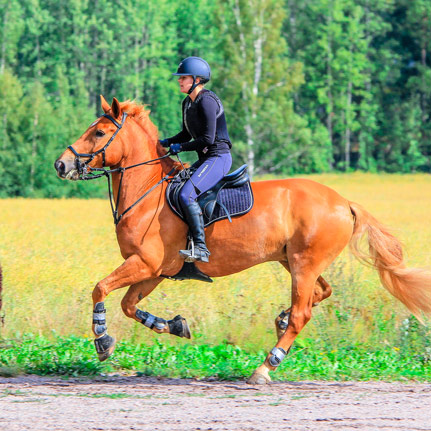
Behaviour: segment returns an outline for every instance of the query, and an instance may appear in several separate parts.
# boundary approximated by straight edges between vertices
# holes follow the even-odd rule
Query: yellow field
[[[73,334],[92,337],[91,328],[92,311],[91,294],[94,285],[122,262],[116,240],[108,200],[42,200],[0,199],[0,259],[4,274],[4,300],[5,324],[0,335],[12,337],[29,332],[49,335],[53,330],[62,335]],[[168,319],[179,313],[188,319],[195,341],[215,343],[224,340],[246,347],[271,347],[274,339],[273,321],[277,314],[290,303],[289,276],[278,263],[270,263],[233,276],[219,279],[212,283],[164,281],[147,299],[142,300],[141,308]],[[310,177],[335,189],[345,197],[362,205],[383,223],[392,227],[396,236],[404,243],[408,261],[413,266],[431,266],[431,177],[427,175],[387,175],[354,174],[350,175],[326,175]],[[357,342],[369,341],[376,326],[374,319],[377,312],[382,320],[396,312],[398,323],[410,314],[379,285],[377,274],[355,262],[348,253],[344,253],[323,276],[334,286],[334,295],[314,310],[314,318],[302,335],[303,340],[319,337],[354,337]],[[106,302],[109,332],[119,338],[126,338],[141,342],[153,340],[154,335],[151,331],[123,316],[119,302],[125,293],[124,289],[112,293]]]

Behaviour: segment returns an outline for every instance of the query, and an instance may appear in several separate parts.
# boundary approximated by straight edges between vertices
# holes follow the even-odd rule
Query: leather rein
[[[105,164],[105,151],[112,142],[117,134],[123,126],[128,114],[124,112],[122,116],[122,120],[120,124],[111,116],[105,113],[102,117],[108,118],[117,128],[104,147],[92,153],[78,153],[71,145],[67,147],[75,156],[75,163],[79,176],[79,180],[90,180],[100,178],[104,176],[107,178],[109,198],[111,209],[113,215],[115,226],[119,223],[125,214],[133,208],[147,196],[151,192],[165,181],[167,181],[177,168],[172,168],[170,172],[148,190],[119,215],[118,210],[124,173],[127,170],[140,166],[150,164],[170,156],[169,152],[164,156],[126,167],[120,167],[113,169],[106,169]],[[114,203],[114,197],[112,185],[111,175],[116,172],[120,173],[120,181],[116,200]],[[94,168],[87,165],[99,154],[102,154],[102,168]],[[81,162],[81,157],[88,159]]]

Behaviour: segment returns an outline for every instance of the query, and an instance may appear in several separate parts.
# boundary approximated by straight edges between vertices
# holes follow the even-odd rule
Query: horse
[[[431,313],[431,270],[405,267],[401,243],[386,228],[361,206],[344,198],[333,189],[308,179],[281,179],[251,182],[255,205],[248,213],[232,220],[221,220],[206,228],[206,236],[211,255],[209,263],[196,262],[196,268],[211,277],[227,276],[268,261],[277,261],[291,274],[291,306],[275,318],[278,341],[247,381],[251,384],[263,384],[271,382],[270,372],[275,371],[288,352],[298,334],[312,317],[312,308],[331,295],[332,287],[321,275],[347,245],[358,259],[378,271],[382,285],[418,318]],[[177,251],[186,247],[188,227],[169,207],[165,193],[168,181],[183,168],[159,143],[157,129],[151,120],[147,108],[132,101],[119,102],[115,97],[110,105],[101,95],[101,106],[105,114],[90,125],[80,138],[65,150],[54,163],[59,178],[71,180],[88,179],[87,175],[105,176],[112,181],[111,204],[116,225],[116,235],[124,262],[109,275],[97,283],[92,292],[94,341],[99,359],[103,361],[112,354],[116,340],[107,333],[105,299],[113,290],[130,286],[121,302],[122,309],[126,316],[139,322],[156,332],[190,338],[190,331],[185,318],[178,316],[168,320],[139,309],[136,305],[148,295],[167,277],[175,276],[185,263]],[[368,241],[368,251],[363,251],[360,245],[362,237]]]

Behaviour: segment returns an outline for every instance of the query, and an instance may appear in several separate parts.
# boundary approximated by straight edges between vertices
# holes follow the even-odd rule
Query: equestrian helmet
[[[205,83],[209,81],[211,77],[211,72],[209,64],[203,59],[199,57],[188,57],[182,61],[179,65],[176,73],[173,73],[174,76],[193,76],[193,78],[200,77],[201,79],[201,83]]]

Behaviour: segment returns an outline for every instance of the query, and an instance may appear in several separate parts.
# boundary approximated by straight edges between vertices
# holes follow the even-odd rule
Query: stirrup
[[[179,252],[180,256],[184,258],[185,262],[193,262],[198,261],[208,263],[209,261],[209,257],[210,253],[204,250],[197,248],[196,250],[196,247],[193,254],[191,250],[180,250]]]
[[[180,250],[179,252],[180,256],[184,258],[185,262],[189,262],[189,263],[197,261],[205,262],[209,262],[209,257],[210,253],[206,247],[205,245],[205,248],[198,247],[200,246],[195,247],[193,239],[190,239],[189,244],[190,248],[186,250]]]

